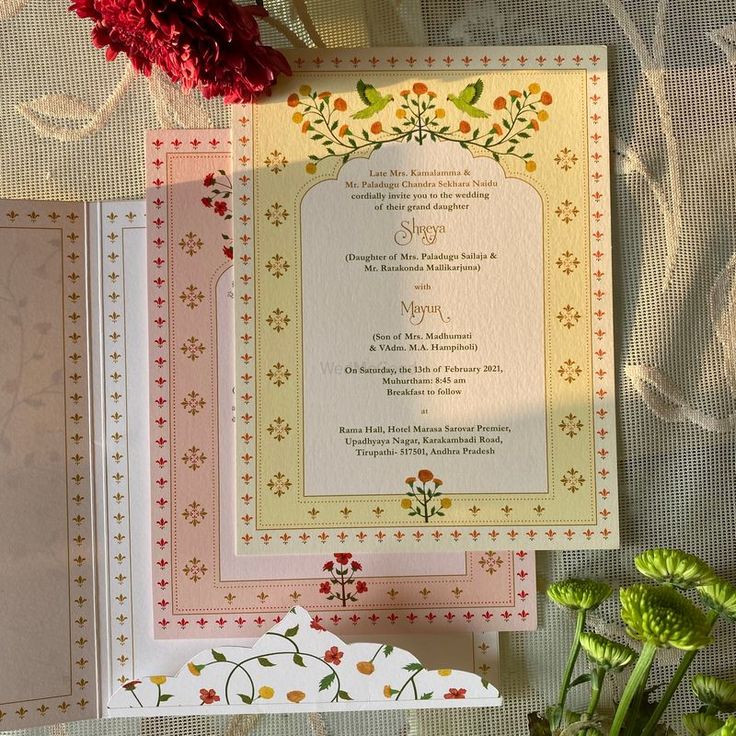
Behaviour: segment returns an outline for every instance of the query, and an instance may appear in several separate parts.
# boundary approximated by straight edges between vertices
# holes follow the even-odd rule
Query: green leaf
[[[502,121],[503,127],[505,127],[508,131],[511,127],[509,122],[507,119],[503,119]]]
[[[164,702],[169,700],[175,696],[172,694],[161,694],[159,698],[159,702]]]
[[[433,696],[433,692],[429,692],[421,695],[419,699],[422,700],[428,700],[432,699]]]
[[[583,684],[592,680],[592,676],[589,672],[581,675],[576,678],[570,683],[569,688],[572,688],[578,685]]]
[[[424,668],[422,664],[418,662],[414,662],[404,666],[403,669],[410,672],[417,672],[423,670]]]
[[[265,657],[259,657],[258,660],[259,664],[263,667],[271,667],[276,666],[270,660]]]
[[[226,656],[221,653],[216,651],[217,650],[211,650],[211,655],[212,653],[213,659],[217,662],[223,662],[227,661]]]
[[[242,694],[239,693],[238,695],[245,704],[251,705],[253,701],[251,697],[246,695]]]
[[[522,131],[517,134],[519,138],[521,138],[525,139],[530,137],[530,134],[527,133]]]
[[[303,660],[302,656],[299,654],[294,654],[293,659],[294,664],[301,667],[306,667]]]
[[[349,701],[352,700],[352,699],[346,691],[342,690],[341,689],[338,693],[338,698]]]
[[[328,689],[334,681],[336,677],[336,673],[332,672],[323,678],[320,682],[319,687],[319,691],[321,692]]]
[[[218,173],[223,176],[227,176],[226,171],[221,169],[217,171],[219,172]]]
[[[392,645],[385,645],[383,651],[385,657],[387,657],[391,655],[392,654],[394,650],[394,646]]]
[[[319,140],[325,137],[324,136],[324,135],[320,133],[316,133],[310,137],[313,140]]]
[[[296,625],[296,626],[286,630],[284,634],[285,636],[290,638],[296,636],[299,630],[299,625]]]

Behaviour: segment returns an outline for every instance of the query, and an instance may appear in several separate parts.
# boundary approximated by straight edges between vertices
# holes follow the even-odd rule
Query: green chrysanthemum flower
[[[704,713],[690,713],[683,716],[683,724],[689,736],[708,736],[722,727],[724,723],[714,716],[708,715]]]
[[[698,591],[703,601],[706,606],[720,615],[723,615],[732,620],[736,621],[736,586],[726,581],[718,580],[711,584],[698,587]]]
[[[634,564],[640,573],[658,582],[670,584],[685,589],[710,584],[717,581],[717,576],[707,564],[697,557],[677,549],[660,548],[643,552],[634,558]]]
[[[720,732],[720,736],[736,736],[736,716],[732,716],[727,719]]]
[[[607,670],[617,670],[627,666],[636,659],[637,653],[629,647],[610,640],[598,634],[585,632],[581,634],[580,642],[583,649],[592,663]]]
[[[561,606],[576,611],[586,611],[594,609],[610,596],[612,589],[607,583],[588,579],[570,579],[550,585],[546,593],[552,601]]]
[[[709,625],[703,613],[674,589],[643,584],[636,584],[620,591],[621,615],[630,636],[660,648],[670,646],[687,651],[700,649],[710,643]]]
[[[699,674],[693,677],[692,682],[692,687],[693,691],[700,701],[708,706],[713,706],[717,708],[718,712],[730,713],[736,710],[736,685],[716,677]]]

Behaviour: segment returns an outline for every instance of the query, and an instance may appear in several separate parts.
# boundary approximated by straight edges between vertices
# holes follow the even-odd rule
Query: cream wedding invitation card
[[[606,51],[599,47],[339,51],[329,58],[299,49],[290,55],[294,75],[281,81],[270,99],[234,110],[235,329],[238,338],[237,393],[239,512],[238,549],[241,554],[310,552],[332,547],[349,550],[418,551],[461,549],[612,547],[618,544],[614,398]]]

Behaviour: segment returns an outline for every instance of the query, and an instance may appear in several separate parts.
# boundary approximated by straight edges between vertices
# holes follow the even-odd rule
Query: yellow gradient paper
[[[330,60],[292,53],[293,78],[283,80],[269,100],[234,110],[236,321],[241,349],[238,364],[239,553],[310,551],[332,547],[402,550],[611,547],[618,544],[616,490],[606,59],[603,47],[341,51]]]

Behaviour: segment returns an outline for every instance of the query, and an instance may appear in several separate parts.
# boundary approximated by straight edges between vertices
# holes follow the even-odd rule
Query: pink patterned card
[[[148,138],[147,238],[149,278],[149,340],[151,425],[152,526],[155,634],[157,638],[251,636],[262,633],[285,611],[296,604],[308,607],[323,625],[340,632],[463,630],[467,631],[532,629],[536,626],[534,555],[520,552],[435,553],[396,555],[334,550],[327,545],[320,554],[246,557],[236,553],[235,436],[234,407],[235,355],[246,362],[252,347],[247,323],[237,328],[238,340],[234,350],[235,321],[232,249],[232,212],[231,149],[228,131],[152,131]]]

